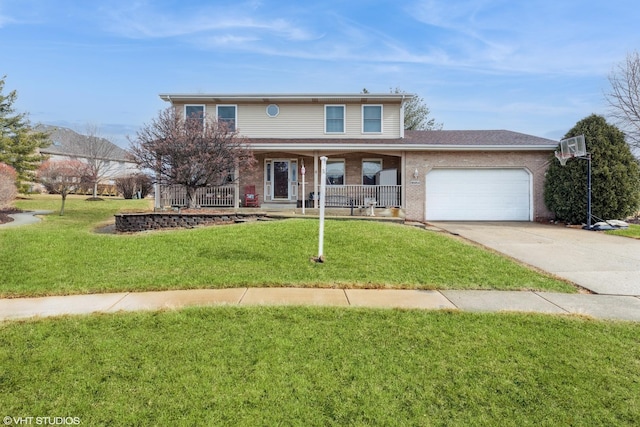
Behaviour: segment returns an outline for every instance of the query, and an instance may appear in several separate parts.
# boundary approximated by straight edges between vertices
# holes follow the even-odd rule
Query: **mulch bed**
[[[0,224],[8,223],[13,221],[13,218],[12,218],[7,215],[12,214],[24,212],[20,209],[9,207],[11,208],[0,209]]]

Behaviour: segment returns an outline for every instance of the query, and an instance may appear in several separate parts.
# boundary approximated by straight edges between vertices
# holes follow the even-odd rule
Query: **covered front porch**
[[[255,152],[257,163],[255,169],[248,171],[236,171],[236,181],[227,185],[197,189],[196,195],[196,206],[202,208],[237,208],[245,207],[245,193],[253,187],[258,198],[258,207],[274,210],[280,209],[289,210],[303,207],[313,209],[319,207],[319,203],[321,156],[328,156],[327,167],[325,206],[335,208],[356,209],[371,208],[378,209],[401,208],[405,207],[405,195],[402,180],[404,168],[404,155],[370,152],[359,153],[337,152],[325,153],[317,151],[311,154],[287,152]],[[181,186],[160,186],[159,207],[186,207],[186,191]]]
[[[403,207],[403,187],[401,182],[402,170],[402,157],[379,153],[330,153],[314,152],[311,156],[304,153],[270,152],[256,153],[258,164],[255,170],[249,175],[240,176],[241,190],[247,185],[255,185],[256,189],[260,188],[260,203],[272,207],[278,206],[318,208],[321,173],[321,156],[327,156],[325,205],[329,207],[345,208],[375,206],[380,208]]]

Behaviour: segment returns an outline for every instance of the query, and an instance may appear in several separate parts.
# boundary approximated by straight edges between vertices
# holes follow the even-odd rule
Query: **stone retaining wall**
[[[151,212],[147,213],[137,213],[115,214],[115,226],[117,232],[136,232],[172,228],[192,228],[197,226],[210,225],[220,225],[262,219],[264,215],[260,214],[224,213],[172,213]]]

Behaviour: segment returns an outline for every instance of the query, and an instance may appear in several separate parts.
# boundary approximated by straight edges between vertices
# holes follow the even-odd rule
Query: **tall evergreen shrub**
[[[592,215],[602,219],[624,219],[640,210],[640,167],[625,140],[624,134],[615,126],[607,123],[604,117],[594,114],[580,121],[566,134],[564,138],[581,135],[585,136],[587,152],[591,154],[592,164]],[[587,223],[587,161],[582,159],[570,159],[565,166],[561,166],[558,160],[552,157],[550,166],[547,172],[544,187],[544,197],[547,207],[555,214],[557,219],[574,224]]]

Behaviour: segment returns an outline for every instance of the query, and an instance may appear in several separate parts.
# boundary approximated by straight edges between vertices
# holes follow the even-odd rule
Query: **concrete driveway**
[[[558,225],[547,225],[529,222],[436,222],[431,224],[438,228],[463,237],[545,271],[575,283],[598,294],[640,296],[640,240],[609,235],[600,232],[569,228]]]

